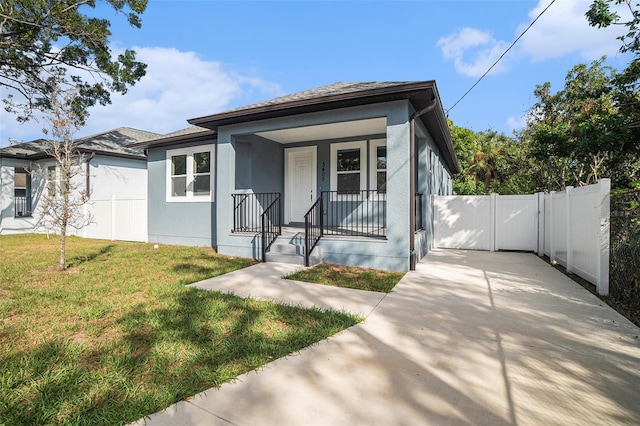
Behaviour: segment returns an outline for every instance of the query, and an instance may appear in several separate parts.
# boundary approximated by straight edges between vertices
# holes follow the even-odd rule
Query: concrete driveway
[[[640,424],[640,330],[594,296],[532,254],[435,250],[401,281],[388,296],[359,305],[365,313],[370,302],[372,310],[366,321],[300,352],[275,361],[260,370],[243,375],[236,381],[204,392],[137,423],[152,425],[423,425],[495,425]],[[287,280],[279,281],[281,294],[291,294]],[[329,300],[335,288],[318,286]]]

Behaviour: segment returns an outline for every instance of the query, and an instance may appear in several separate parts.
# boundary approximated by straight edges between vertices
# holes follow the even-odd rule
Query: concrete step
[[[275,262],[295,264],[304,265],[304,238],[302,244],[298,244],[297,241],[291,241],[291,239],[287,237],[283,238],[279,237],[271,246],[265,257],[267,262]],[[321,247],[316,246],[312,252],[309,261],[311,266],[322,262]]]
[[[270,247],[269,251],[273,253],[288,254],[295,254],[304,255],[304,246],[296,244],[288,243],[285,242],[283,243],[277,240]]]

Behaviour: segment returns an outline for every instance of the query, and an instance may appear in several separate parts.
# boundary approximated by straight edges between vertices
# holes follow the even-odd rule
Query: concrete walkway
[[[237,381],[204,392],[136,423],[151,425],[426,425],[495,425],[640,424],[640,330],[594,296],[532,254],[449,251],[433,251],[376,306],[364,322],[300,352],[275,361],[260,370],[240,376]],[[248,291],[259,297],[275,297],[291,303],[290,293],[300,290],[299,284],[275,279],[280,291],[260,295],[257,289]],[[319,286],[319,305],[326,306],[336,288]],[[265,285],[266,276],[245,276],[245,285]],[[313,300],[312,291],[305,288],[303,299]],[[197,286],[219,289],[210,280]]]

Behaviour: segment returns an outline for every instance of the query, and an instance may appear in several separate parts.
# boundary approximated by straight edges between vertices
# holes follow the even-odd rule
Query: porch
[[[321,238],[329,238],[365,242],[369,239],[376,240],[386,240],[387,230],[387,206],[386,191],[370,190],[360,191],[322,191],[317,199],[304,215],[304,221],[284,223],[282,207],[282,194],[278,192],[264,193],[232,193],[234,210],[232,234],[256,234],[260,236],[261,256],[262,261],[275,261],[308,265],[323,261],[319,246]],[[424,222],[422,214],[422,193],[415,193],[414,232],[421,230]]]

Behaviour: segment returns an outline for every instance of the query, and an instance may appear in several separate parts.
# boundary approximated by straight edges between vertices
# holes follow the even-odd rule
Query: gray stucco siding
[[[370,169],[372,163],[371,140],[386,138],[387,154],[387,191],[386,211],[386,239],[373,239],[367,240],[325,237],[319,240],[325,262],[375,267],[403,271],[409,270],[409,241],[414,238],[417,252],[422,255],[428,250],[432,236],[432,229],[426,229],[418,233],[410,229],[411,207],[410,181],[415,178],[410,174],[410,127],[409,118],[412,108],[408,101],[390,102],[246,123],[219,127],[218,132],[218,177],[216,185],[218,220],[217,236],[218,248],[221,253],[245,256],[259,257],[259,242],[255,236],[235,235],[230,233],[233,219],[233,208],[230,195],[240,187],[244,190],[258,192],[258,182],[271,182],[278,178],[278,184],[284,187],[284,151],[288,148],[307,146],[317,146],[317,188],[319,192],[331,190],[332,169],[331,146],[343,142],[366,141],[366,188],[374,188]],[[382,135],[364,135],[337,140],[323,140],[282,145],[255,140],[256,136],[248,136],[255,133],[299,127],[382,117],[386,117],[386,133]],[[439,166],[438,182],[432,182],[432,171],[430,167],[430,152],[437,153],[437,148],[431,136],[421,123],[417,122],[416,130],[418,155],[416,191],[424,194],[422,202],[423,220],[426,225],[431,211],[429,194],[444,190],[444,183],[449,175],[444,166]],[[261,166],[270,166],[275,170],[280,168],[282,174],[275,176],[263,175],[263,179],[257,179],[256,173],[264,172]],[[263,147],[267,149],[259,157],[269,159],[256,168],[257,150]],[[251,161],[237,157],[251,154]],[[262,155],[278,152],[277,158]]]
[[[384,269],[398,271],[408,271],[408,261],[407,257],[408,249],[402,252],[392,250],[390,246],[392,245],[388,240],[380,239],[356,239],[344,237],[324,237],[319,241],[319,246],[322,251],[322,257],[324,262],[329,263],[380,269]]]
[[[213,142],[206,144],[186,144],[173,147],[151,148],[148,152],[148,226],[149,242],[198,246],[216,246],[216,206],[217,192],[214,187],[214,201],[198,202],[167,202],[167,150],[182,148],[202,147],[211,150]],[[217,179],[215,161],[210,172],[214,174],[214,185]],[[215,145],[213,145],[214,154],[217,159]]]

